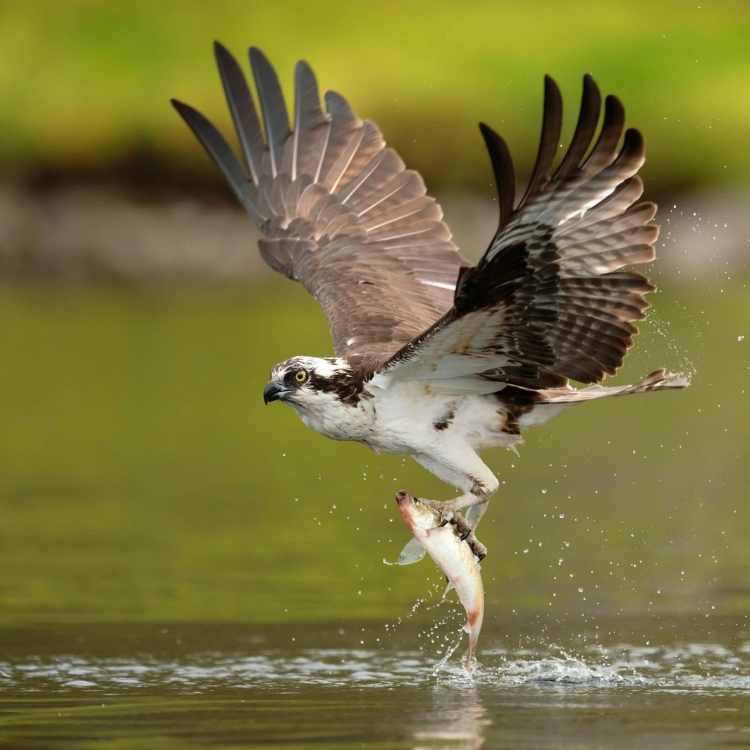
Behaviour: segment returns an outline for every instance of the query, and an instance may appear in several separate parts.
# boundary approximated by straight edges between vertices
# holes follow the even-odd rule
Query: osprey
[[[652,261],[658,232],[653,202],[638,202],[644,188],[637,173],[644,162],[644,141],[636,129],[624,130],[624,108],[615,96],[606,96],[600,134],[595,139],[602,97],[591,76],[584,76],[580,111],[572,140],[556,168],[553,164],[561,142],[562,98],[555,81],[545,76],[543,118],[538,154],[524,193],[516,201],[514,165],[504,140],[484,123],[479,126],[490,156],[498,192],[499,225],[482,258],[472,267],[459,255],[438,203],[428,195],[420,174],[407,168],[373,122],[359,118],[340,94],[327,91],[323,111],[314,74],[306,61],[297,62],[292,123],[274,68],[260,50],[250,47],[249,59],[260,106],[260,118],[239,63],[217,42],[214,55],[245,163],[241,163],[218,130],[199,111],[177,100],[171,101],[226,178],[235,195],[261,231],[260,254],[273,269],[302,284],[319,302],[329,322],[336,357],[296,356],[275,366],[263,394],[265,402],[282,401],[294,407],[305,424],[332,439],[362,442],[376,451],[406,454],[462,494],[450,501],[425,501],[449,517],[466,510],[467,528],[474,528],[500,483],[478,454],[491,447],[514,448],[524,428],[544,422],[571,404],[612,396],[685,387],[688,379],[659,369],[635,385],[608,387],[597,384],[620,366],[648,306],[644,296],[654,289],[643,276],[622,268]],[[402,564],[419,559],[424,552],[415,540],[401,553]],[[575,389],[568,381],[594,385]]]

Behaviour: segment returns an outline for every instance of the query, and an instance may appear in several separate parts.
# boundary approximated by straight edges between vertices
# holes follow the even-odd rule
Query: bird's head
[[[264,389],[263,397],[266,404],[276,400],[287,402],[303,411],[313,408],[325,401],[334,398],[344,401],[351,398],[353,390],[353,372],[345,360],[338,358],[324,358],[296,356],[278,364],[272,369],[270,378]]]

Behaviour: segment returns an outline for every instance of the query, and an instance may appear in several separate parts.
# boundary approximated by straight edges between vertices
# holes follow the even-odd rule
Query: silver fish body
[[[440,514],[431,508],[405,492],[398,492],[396,499],[402,518],[414,537],[438,566],[447,578],[450,586],[455,589],[460,602],[466,611],[467,622],[464,628],[468,635],[469,643],[465,658],[466,667],[471,669],[476,659],[476,648],[484,617],[484,591],[479,564],[468,543],[461,539],[455,527],[450,523],[441,524]]]

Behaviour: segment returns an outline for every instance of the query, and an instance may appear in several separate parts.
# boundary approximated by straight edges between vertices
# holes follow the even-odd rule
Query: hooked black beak
[[[263,399],[265,404],[281,399],[286,391],[283,387],[278,384],[273,382],[266,383],[263,393]]]

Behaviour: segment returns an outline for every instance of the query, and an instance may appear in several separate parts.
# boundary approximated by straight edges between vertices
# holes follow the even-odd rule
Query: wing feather
[[[277,76],[275,71],[263,53],[255,47],[251,47],[249,51],[249,58],[261,105],[265,127],[270,159],[271,176],[275,178],[280,172],[285,144],[290,134],[288,115],[285,102]]]
[[[467,267],[456,250],[438,204],[427,193],[420,175],[407,169],[372,122],[359,119],[345,99],[335,92],[326,92],[322,111],[316,76],[303,60],[296,65],[293,128],[275,71],[261,51],[251,47],[249,55],[262,115],[263,130],[240,65],[219,43],[214,50],[230,112],[247,165],[247,173],[214,125],[190,106],[175,101],[176,108],[225,175],[234,192],[261,229],[260,253],[274,269],[302,283],[321,304],[331,327],[336,352],[366,370],[378,370],[381,383],[403,378],[430,379],[446,391],[487,393],[507,383],[534,389],[565,387],[568,378],[594,383],[618,368],[648,307],[644,297],[653,287],[641,276],[624,268],[653,260],[658,229],[652,222],[657,207],[651,203],[637,203],[644,189],[637,174],[646,157],[640,132],[625,128],[624,108],[614,96],[605,97],[602,126],[594,141],[602,103],[600,91],[590,76],[584,76],[577,123],[568,148],[555,170],[562,123],[562,97],[554,80],[545,76],[543,118],[537,155],[526,189],[516,205],[514,166],[506,142],[487,125],[480,126],[489,153],[499,196],[499,228],[477,266]]]
[[[583,90],[578,120],[571,143],[564,157],[555,173],[554,178],[560,180],[565,178],[576,169],[586,152],[589,148],[597,126],[601,105],[601,94],[591,75],[586,74],[583,79]]]
[[[487,379],[528,388],[562,387],[570,379],[593,383],[616,371],[637,332],[635,322],[643,318],[648,305],[643,297],[653,289],[643,277],[622,268],[652,261],[659,227],[651,223],[657,209],[653,203],[636,204],[644,189],[637,173],[645,159],[643,139],[636,129],[623,132],[625,120],[622,105],[614,96],[605,98],[602,127],[592,147],[601,108],[601,94],[589,75],[585,77],[577,124],[568,149],[556,170],[552,170],[561,132],[562,103],[558,87],[546,77],[543,122],[537,158],[522,200],[513,208],[513,165],[505,142],[485,125],[480,126],[489,151],[499,195],[500,213],[499,227],[484,256],[475,267],[462,270],[456,287],[453,308],[428,330],[396,354],[382,370],[379,382],[386,384],[404,378],[446,378],[443,360],[465,388],[473,377],[477,392],[485,392]]]
[[[490,156],[499,200],[499,228],[505,227],[513,214],[515,195],[515,173],[512,158],[506,143],[497,133],[484,123],[479,124],[480,129]]]
[[[332,181],[329,176],[333,165],[340,161],[342,153],[348,148],[352,149],[356,146],[350,145],[353,138],[361,139],[362,122],[356,116],[345,99],[335,92],[328,91],[325,96],[326,109],[331,119],[329,133],[317,172],[315,176],[315,182],[321,184],[330,191],[332,187]]]
[[[596,144],[588,157],[582,164],[582,170],[590,174],[594,173],[602,169],[613,161],[617,153],[617,145],[621,137],[625,121],[625,113],[624,108],[617,97],[610,95],[605,100],[604,121]]]
[[[322,111],[316,75],[303,60],[294,67],[294,115],[292,129],[278,77],[263,53],[251,47],[249,57],[262,118],[263,130],[245,77],[235,58],[217,42],[215,56],[233,122],[247,165],[247,173],[212,123],[191,107],[180,103],[174,105],[227,178],[229,184],[264,234],[258,245],[262,256],[272,268],[303,284],[319,302],[328,318],[337,354],[348,357],[353,364],[374,369],[450,309],[456,278],[462,263],[436,201],[428,195],[420,175],[407,169],[397,153],[388,147],[374,122],[360,120],[343,97],[329,90]]]
[[[560,91],[553,79],[549,76],[545,76],[544,83],[544,106],[543,121],[537,157],[525,192],[519,203],[519,208],[523,207],[529,199],[538,193],[547,179],[559,145],[562,125],[562,99]]]
[[[257,185],[259,179],[261,166],[260,161],[265,148],[260,125],[248,86],[239,64],[227,49],[218,42],[214,42],[214,52],[227,102],[233,121],[248,167],[252,181]]]
[[[295,123],[293,133],[293,151],[291,173],[291,181],[296,183],[299,177],[305,175],[315,175],[324,154],[325,145],[330,131],[330,122],[321,109],[320,97],[316,78],[310,66],[304,61],[299,61],[295,68]]]
[[[188,125],[222,172],[239,201],[258,224],[264,221],[267,216],[255,199],[254,193],[250,188],[245,171],[226,141],[216,128],[200,113],[190,106],[176,99],[171,99],[172,104]]]

